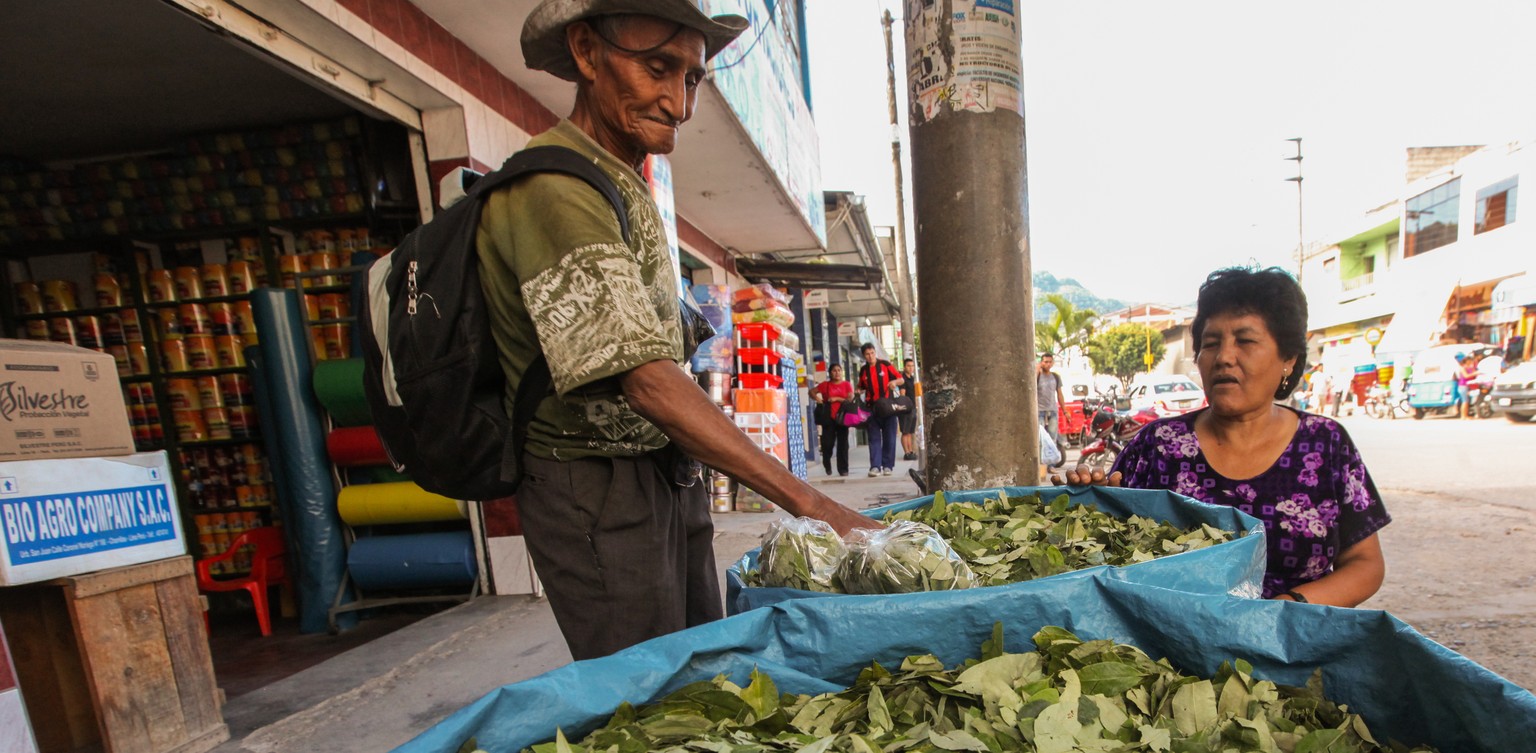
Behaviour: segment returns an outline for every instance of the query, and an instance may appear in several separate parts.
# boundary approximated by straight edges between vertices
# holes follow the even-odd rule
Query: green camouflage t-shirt
[[[602,195],[579,178],[554,173],[533,175],[493,192],[486,201],[477,232],[481,278],[501,365],[510,380],[504,404],[511,415],[515,385],[541,349],[548,362],[556,392],[542,402],[529,426],[526,448],[536,456],[556,460],[639,455],[665,446],[669,440],[653,425],[631,410],[622,395],[617,376],[654,360],[682,361],[676,278],[661,218],[642,178],[567,120],[530,141],[528,147],[552,144],[569,147],[592,159],[618,185],[628,217],[631,241],[625,244],[614,210]]]

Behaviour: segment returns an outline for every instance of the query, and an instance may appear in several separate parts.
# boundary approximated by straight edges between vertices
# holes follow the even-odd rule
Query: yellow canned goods
[[[203,298],[205,294],[200,269],[194,266],[183,266],[175,268],[173,272],[173,284],[178,299],[182,300]]]
[[[43,312],[54,313],[73,311],[79,309],[77,287],[74,282],[66,280],[46,280],[40,284]]]
[[[181,341],[184,345],[190,369],[208,369],[215,368],[217,364],[213,336],[204,334],[193,335],[189,334]]]
[[[231,295],[230,282],[226,266],[222,264],[207,264],[200,269],[203,292],[208,296],[213,297]]]
[[[35,282],[19,282],[14,285],[16,291],[18,306],[18,313],[25,315],[33,315],[45,313],[40,286]]]

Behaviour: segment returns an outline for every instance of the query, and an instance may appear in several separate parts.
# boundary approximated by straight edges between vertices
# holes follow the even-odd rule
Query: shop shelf
[[[762,322],[736,324],[733,328],[737,336],[738,343],[745,341],[766,343],[778,340],[781,334],[781,329],[775,324]]]
[[[776,389],[782,387],[783,378],[777,374],[761,373],[742,373],[737,375],[738,387],[746,389]]]
[[[736,350],[738,362],[762,366],[772,365],[778,366],[783,356],[774,348],[742,347]]]

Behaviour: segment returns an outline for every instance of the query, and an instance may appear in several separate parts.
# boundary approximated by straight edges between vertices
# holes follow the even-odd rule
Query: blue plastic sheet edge
[[[992,589],[887,596],[877,599],[827,597],[791,600],[648,641],[609,657],[575,663],[492,692],[399,748],[396,753],[453,753],[471,736],[489,753],[508,753],[552,738],[558,727],[573,741],[606,721],[621,702],[646,703],[684,685],[723,674],[742,685],[754,667],[769,673],[783,693],[822,693],[847,687],[872,660],[893,666],[908,655],[933,653],[950,666],[977,655],[995,622],[1003,623],[1008,651],[1032,651],[1031,637],[1041,626],[1062,625],[1085,639],[1111,639],[1135,645],[1187,672],[1209,676],[1225,661],[1241,657],[1253,664],[1256,677],[1299,686],[1321,667],[1327,695],[1365,717],[1378,740],[1433,745],[1445,752],[1486,753],[1527,749],[1536,732],[1536,696],[1427,638],[1387,613],[1177,591],[1106,577],[1103,572],[1081,571],[1028,584],[1000,599]]]
[[[1234,508],[1209,504],[1167,491],[1100,487],[1006,487],[945,493],[946,502],[979,502],[995,497],[1000,492],[1013,496],[1039,495],[1047,503],[1065,493],[1073,504],[1093,503],[1103,512],[1122,518],[1135,514],[1188,528],[1204,524],[1230,531],[1244,531],[1245,536],[1219,545],[1123,567],[1101,568],[1109,571],[1109,577],[1199,593],[1226,593],[1237,597],[1260,597],[1267,556],[1262,522]],[[726,606],[730,615],[792,599],[823,597],[827,594],[796,589],[747,587],[742,574],[756,568],[760,549],[753,549],[726,571]],[[870,517],[919,508],[933,502],[933,494],[864,511]],[[987,588],[993,592],[1015,588],[1021,583]],[[877,597],[839,595],[843,598],[881,598]]]

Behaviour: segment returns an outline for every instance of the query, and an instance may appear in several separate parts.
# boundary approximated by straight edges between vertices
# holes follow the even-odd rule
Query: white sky
[[[1351,224],[1366,211],[1399,196],[1407,147],[1499,143],[1536,138],[1536,3],[1531,0],[1296,0],[1273,2],[1226,0],[1018,0],[1023,40],[1032,259],[1034,269],[1077,279],[1098,295],[1137,301],[1188,303],[1206,274],[1219,266],[1250,260],[1284,264],[1297,245],[1297,205],[1290,137],[1304,137],[1305,230],[1308,242],[1342,239],[1363,228]],[[880,10],[893,11],[898,90],[906,86],[900,2],[889,0],[807,0],[807,18],[814,108],[820,136],[823,188],[864,193],[874,225],[896,224]]]

